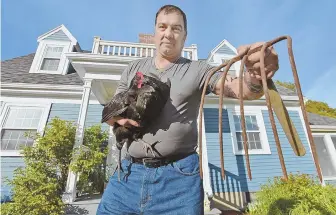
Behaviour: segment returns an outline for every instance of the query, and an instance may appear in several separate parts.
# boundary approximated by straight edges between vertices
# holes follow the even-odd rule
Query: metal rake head
[[[288,178],[287,172],[285,164],[278,134],[273,113],[274,111],[282,127],[293,150],[297,156],[303,156],[305,153],[305,149],[301,142],[294,125],[290,118],[281,98],[272,80],[266,78],[264,59],[265,57],[265,50],[269,47],[283,40],[287,39],[287,43],[289,58],[294,78],[296,88],[304,120],[311,150],[320,182],[322,182],[322,176],[315,145],[313,138],[304,104],[303,97],[295,63],[292,47],[292,38],[289,36],[282,36],[273,40],[263,43],[263,45],[255,48],[246,50],[229,61],[222,64],[212,70],[206,80],[202,93],[199,116],[199,150],[200,176],[203,177],[202,158],[202,126],[203,110],[206,92],[210,79],[215,73],[225,67],[224,71],[221,78],[222,84],[219,97],[219,117],[218,121],[219,129],[220,154],[222,179],[225,180],[224,167],[223,145],[222,126],[223,96],[226,77],[229,70],[233,63],[241,60],[241,64],[239,76],[239,87],[240,117],[246,165],[248,173],[249,179],[252,180],[248,150],[247,136],[246,132],[243,99],[243,84],[244,66],[246,59],[249,55],[258,51],[261,51],[260,64],[263,90],[265,95],[269,116],[274,136],[281,166],[284,177],[286,181]]]

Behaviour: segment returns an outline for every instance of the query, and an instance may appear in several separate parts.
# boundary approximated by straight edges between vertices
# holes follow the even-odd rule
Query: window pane
[[[259,127],[257,123],[256,116],[251,116],[251,122],[253,131],[254,130],[259,130]]]
[[[243,149],[243,142],[237,142],[239,152],[240,151],[244,150]]]
[[[336,176],[336,167],[333,165],[331,152],[328,151],[326,146],[324,140],[323,136],[315,136],[314,139],[318,156],[323,176],[328,177],[332,177]]]
[[[43,61],[41,70],[42,68],[42,70],[57,71],[60,60],[58,59],[44,58]]]
[[[26,113],[25,118],[33,118],[34,116],[35,109],[26,109]]]
[[[259,127],[257,123],[256,116],[254,115],[245,115],[245,122],[246,130],[248,131],[250,130],[255,131],[259,130]],[[241,131],[240,115],[233,115],[235,126],[236,131]]]
[[[43,112],[41,108],[30,108],[32,107],[26,108],[10,107],[9,110],[8,116],[4,124],[4,128],[11,129],[18,129],[23,128],[21,129],[35,128],[37,129],[39,124],[42,113]]]
[[[249,150],[258,150],[262,149],[262,145],[260,140],[260,136],[259,127],[257,123],[257,116],[255,115],[245,115],[246,133],[247,133],[248,145]],[[241,129],[240,119],[240,115],[233,115],[233,117],[235,125],[237,142],[238,150],[242,150],[243,148],[243,139]]]
[[[262,147],[260,139],[260,133],[258,132],[247,132],[248,144],[249,150],[258,149],[258,150],[263,148]],[[237,140],[238,150],[242,150],[243,148],[243,141],[242,132],[236,132],[236,136]]]
[[[13,122],[13,127],[16,127],[21,128],[23,123],[23,119],[15,119],[14,124]]]
[[[42,114],[42,110],[40,109],[35,109],[33,118],[38,118],[39,119],[40,118]]]
[[[60,58],[63,50],[63,47],[47,47],[46,50],[44,57],[49,58]]]
[[[36,134],[36,130],[17,130],[3,129],[3,133],[1,139],[1,149],[4,150],[18,150],[21,148],[19,147],[30,145],[30,147],[33,143],[35,141],[31,138],[26,137],[25,134],[27,132],[31,132],[32,137],[33,136]]]
[[[17,110],[10,108],[9,107],[9,111],[8,116],[6,120],[5,125],[5,126],[9,127],[7,126],[12,126],[16,117],[17,113]]]
[[[8,140],[7,148],[4,150],[15,150],[18,140]]]

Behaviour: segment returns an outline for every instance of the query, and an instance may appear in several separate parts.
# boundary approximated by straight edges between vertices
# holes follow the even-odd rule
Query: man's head
[[[184,43],[186,39],[187,33],[187,22],[185,13],[178,7],[173,5],[166,5],[161,7],[156,14],[155,25],[155,30],[154,41],[158,52],[164,57],[171,58],[175,58],[179,57],[184,46]]]

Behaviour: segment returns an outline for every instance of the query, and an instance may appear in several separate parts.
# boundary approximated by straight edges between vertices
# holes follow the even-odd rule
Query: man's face
[[[182,15],[176,12],[174,12],[167,14],[163,11],[157,16],[157,22],[155,28],[155,32],[154,39],[157,50],[162,56],[170,58],[174,58],[180,56],[183,48],[186,37],[186,33]]]

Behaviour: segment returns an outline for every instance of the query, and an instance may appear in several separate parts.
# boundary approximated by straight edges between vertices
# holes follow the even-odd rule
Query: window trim
[[[71,52],[71,47],[72,49],[73,45],[70,41],[66,41],[46,40],[42,40],[38,46],[32,65],[29,71],[29,73],[34,73],[55,74],[62,74],[62,75],[66,74],[69,64],[69,60],[66,58],[65,53]],[[57,71],[43,70],[41,68],[45,54],[45,53],[47,46],[54,47],[61,47],[63,48],[62,53],[60,58],[60,62]]]
[[[66,48],[67,48],[66,45],[62,44],[46,43],[44,43],[42,47],[42,51],[41,56],[39,60],[39,62],[37,66],[37,71],[42,72],[40,73],[55,74],[61,74],[63,69],[64,63],[65,62],[64,55]],[[43,61],[45,58],[46,49],[49,47],[53,47],[51,48],[58,47],[59,47],[63,48],[61,55],[59,59],[59,62],[57,70],[43,70],[42,67]]]
[[[43,111],[39,124],[37,128],[37,133],[43,134],[49,115],[51,108],[51,103],[31,104],[23,104],[7,102],[3,102],[3,106],[2,111],[0,117],[0,133],[2,133],[2,130],[4,126],[5,120],[7,119],[10,107],[25,108],[23,107],[41,108]],[[21,154],[21,150],[1,150],[0,157],[3,156],[24,156]],[[37,143],[35,142],[34,141],[33,145]]]
[[[332,153],[335,156],[331,156],[331,160],[332,158],[334,163],[335,162],[336,164],[336,148],[335,148],[333,143],[331,137],[334,136],[336,137],[336,133],[312,133],[313,137],[323,137],[323,140],[326,145],[326,147],[334,149]],[[332,181],[332,180],[336,180],[336,175],[331,177],[329,176],[324,176],[322,175],[323,180]],[[322,169],[321,172],[322,174]]]
[[[244,113],[246,115],[255,115],[259,127],[260,133],[260,138],[261,144],[263,149],[259,150],[255,149],[247,151],[249,155],[251,155],[256,154],[254,155],[259,155],[268,154],[266,155],[272,154],[270,148],[269,142],[267,136],[266,130],[263,117],[262,114],[262,110],[260,109],[253,109],[245,108]],[[229,122],[231,133],[231,137],[233,141],[233,151],[234,155],[245,155],[245,151],[244,149],[240,150],[238,150],[238,144],[236,136],[236,131],[234,122],[233,115],[240,115],[240,107],[235,107],[235,109],[227,109],[228,112]]]

